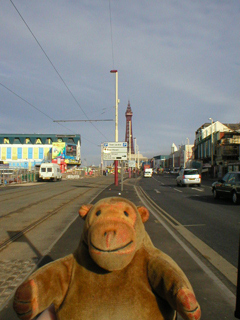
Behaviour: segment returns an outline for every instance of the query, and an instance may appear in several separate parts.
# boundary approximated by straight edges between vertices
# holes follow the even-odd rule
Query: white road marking
[[[161,208],[155,204],[156,209],[152,205],[149,196],[148,198],[144,192],[142,197],[139,193],[135,186],[138,196],[149,210],[154,216],[172,236],[185,250],[195,261],[210,278],[217,284],[224,294],[227,302],[231,303],[232,306],[235,307],[235,303],[236,297],[226,286],[201,260],[196,255],[178,236],[167,224],[165,220],[174,228],[194,247],[212,264],[230,281],[236,286],[237,280],[237,268],[232,265],[226,260],[211,248],[182,225],[165,211]],[[167,216],[171,217],[177,224],[175,226]]]
[[[175,190],[182,193],[182,191],[178,189],[174,188],[174,190]]]
[[[155,189],[153,190],[157,193],[161,193],[159,190]]]
[[[185,224],[182,226],[187,227],[201,227],[206,225],[204,224],[193,224],[185,225]]]
[[[190,189],[195,190],[202,192],[205,191],[203,189],[193,188]]]

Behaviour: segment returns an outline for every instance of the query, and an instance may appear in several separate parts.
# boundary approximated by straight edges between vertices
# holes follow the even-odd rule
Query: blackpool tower
[[[132,128],[132,116],[133,114],[131,108],[129,100],[128,103],[127,109],[125,113],[126,119],[126,127],[125,142],[129,143],[128,144],[128,151],[131,146],[131,154],[132,154],[136,153],[134,151],[133,139]]]

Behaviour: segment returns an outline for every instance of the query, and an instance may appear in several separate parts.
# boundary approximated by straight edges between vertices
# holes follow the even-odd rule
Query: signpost
[[[103,144],[103,160],[111,161],[112,160],[127,160],[127,142],[106,142],[104,143]]]
[[[127,151],[128,153],[127,146],[127,142],[104,142],[102,146],[102,150],[103,160],[111,161],[114,160],[115,162],[115,175],[116,177],[116,172],[118,169],[118,165],[116,167],[116,162],[118,163],[118,160],[121,160],[121,191],[123,191],[123,160],[127,161]]]
[[[128,163],[128,167],[131,168],[135,168],[136,167],[136,163],[135,160],[129,160]]]

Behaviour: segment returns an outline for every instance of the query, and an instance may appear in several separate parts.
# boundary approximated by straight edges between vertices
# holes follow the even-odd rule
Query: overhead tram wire
[[[70,94],[79,107],[82,111],[86,118],[89,120],[89,119],[87,115],[83,109],[80,104],[77,100],[72,92],[56,68],[47,54],[34,34],[21,14],[12,0],[10,0],[11,3],[17,12],[20,17],[31,34],[35,40],[42,51],[49,62],[53,68]],[[106,139],[108,138],[94,125],[91,121],[90,121],[89,121],[94,128]]]
[[[88,121],[92,122],[96,122],[109,121],[115,121],[112,119],[104,119],[100,120],[102,119],[98,120],[100,119],[95,120],[91,119],[92,120],[55,120],[52,122],[88,122]]]
[[[44,112],[39,109],[31,103],[26,100],[9,88],[1,83],[0,84],[1,86],[17,97],[33,108],[37,110],[37,111],[41,113],[54,122],[55,122],[53,118],[48,115]],[[76,133],[67,127],[62,124],[59,123],[57,124],[63,127],[68,130],[74,134],[76,134]],[[96,145],[94,146],[98,146],[97,144],[89,140],[83,136],[81,134],[81,137],[90,143]]]

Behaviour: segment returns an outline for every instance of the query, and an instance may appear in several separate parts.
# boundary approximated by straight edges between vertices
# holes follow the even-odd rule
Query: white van
[[[152,177],[153,171],[153,169],[151,168],[146,168],[144,171],[144,177]]]
[[[39,175],[39,179],[42,180],[51,180],[55,181],[60,180],[62,179],[62,175],[60,170],[60,166],[58,164],[54,163],[42,163],[40,166]]]

